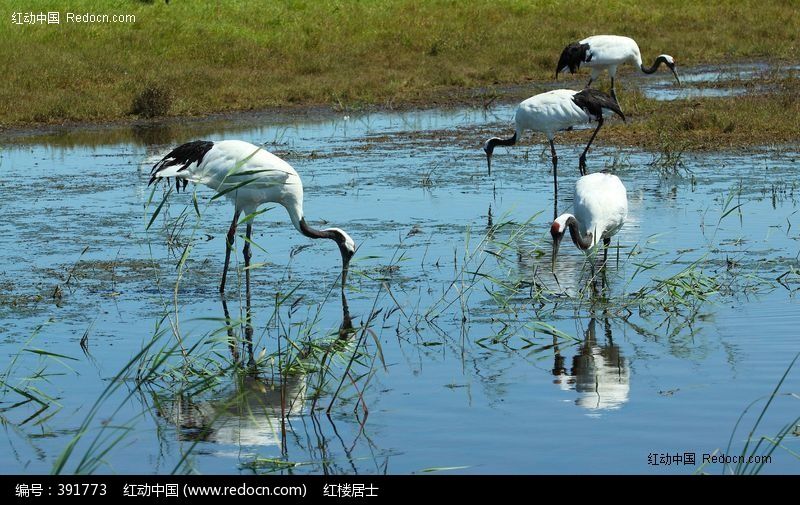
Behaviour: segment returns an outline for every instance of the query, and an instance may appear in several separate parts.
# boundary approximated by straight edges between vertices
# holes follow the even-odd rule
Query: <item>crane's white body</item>
[[[586,44],[590,46],[587,53],[588,61],[581,63],[591,69],[591,82],[597,79],[603,71],[607,70],[611,79],[615,78],[618,66],[627,63],[634,64],[638,70],[643,70],[643,63],[641,53],[637,44],[632,38],[614,35],[594,35],[579,41],[580,44]],[[674,60],[670,55],[662,54],[657,57],[662,57],[667,61],[674,65]]]
[[[236,140],[215,141],[213,147],[206,153],[200,163],[193,163],[184,169],[179,165],[168,167],[157,173],[155,177],[175,177],[206,185],[218,192],[226,191],[245,181],[252,181],[225,194],[236,206],[247,214],[254,212],[263,203],[278,203],[286,207],[293,221],[302,217],[303,187],[299,176],[292,166],[282,159],[263,149],[247,142]]]
[[[576,218],[581,225],[581,230],[584,235],[589,232],[593,234],[593,247],[602,239],[610,238],[618,232],[626,220],[628,211],[628,205],[626,188],[617,176],[605,173],[593,173],[580,178],[576,183],[574,198],[574,210]]]
[[[604,239],[609,239],[619,231],[627,218],[628,210],[628,205],[626,188],[617,176],[606,173],[595,173],[580,177],[576,183],[574,197],[574,217],[578,222],[581,235],[590,238],[590,248],[593,248]],[[559,225],[559,232],[565,232],[567,219],[573,215],[563,214],[555,220]]]
[[[525,130],[529,130],[544,133],[550,141],[554,139],[556,132],[569,128],[576,125],[590,123],[594,118],[574,102],[573,97],[579,92],[565,89],[559,89],[535,95],[525,100],[518,105],[515,115],[516,133],[520,139]]]
[[[300,230],[300,221],[303,217],[303,187],[300,177],[293,167],[285,161],[260,147],[244,141],[236,140],[215,141],[212,148],[205,154],[199,163],[193,163],[184,169],[181,165],[170,166],[156,173],[154,177],[175,177],[206,185],[220,193],[248,181],[247,183],[225,194],[234,204],[237,210],[249,215],[256,211],[259,206],[265,203],[278,203],[286,209],[295,228]],[[354,242],[345,232],[337,228],[328,228],[341,232],[348,240],[348,244],[354,251]]]
[[[613,35],[597,35],[588,37],[580,41],[581,44],[589,44],[590,48],[588,53],[592,57],[583,64],[591,69],[591,79],[596,80],[603,70],[607,70],[612,78],[615,77],[618,66],[625,63],[631,63],[636,65],[637,69],[643,64],[640,50],[636,42],[628,37]]]

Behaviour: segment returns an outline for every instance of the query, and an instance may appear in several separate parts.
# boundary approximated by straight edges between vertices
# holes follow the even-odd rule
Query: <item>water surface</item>
[[[555,277],[549,272],[549,226],[553,208],[549,151],[539,135],[495,152],[492,177],[488,177],[481,145],[487,126],[505,131],[514,107],[501,105],[491,110],[423,111],[314,118],[279,118],[274,124],[237,121],[112,134],[110,142],[50,137],[29,145],[7,144],[0,153],[4,217],[0,224],[4,269],[0,275],[3,370],[12,369],[10,384],[33,388],[49,399],[45,410],[10,391],[2,399],[5,436],[0,467],[6,473],[48,473],[101,394],[127,362],[151,339],[166,312],[188,342],[205,341],[196,351],[226,357],[224,311],[217,289],[232,206],[206,188],[196,190],[202,217],[196,225],[191,193],[172,195],[149,231],[145,229],[164,192],[147,187],[149,167],[173,145],[195,138],[248,140],[281,155],[299,171],[305,185],[307,218],[345,228],[359,244],[346,297],[357,328],[377,310],[355,369],[363,399],[349,382],[328,417],[329,388],[315,404],[310,397],[319,375],[283,372],[275,365],[257,377],[227,372],[204,391],[162,378],[138,387],[132,379],[102,403],[76,453],[81,456],[108,425],[126,427],[125,434],[94,471],[124,473],[291,471],[297,473],[410,473],[445,467],[460,473],[688,473],[697,471],[702,454],[725,449],[737,418],[751,402],[771,392],[798,350],[798,279],[797,147],[790,146],[684,155],[677,174],[658,164],[658,154],[604,146],[601,134],[588,159],[589,170],[613,169],[628,186],[630,218],[615,239],[603,296],[590,296],[585,256],[565,240]],[[314,339],[336,334],[343,314],[336,287],[340,258],[332,243],[310,241],[293,230],[283,209],[277,207],[256,218],[252,310],[255,353],[271,354],[290,337]],[[664,306],[632,304],[632,294],[686,270],[717,283],[704,304],[691,295],[656,291]],[[559,212],[569,209],[581,146],[561,146]],[[772,435],[798,415],[797,398],[780,397],[774,401],[758,433]],[[697,465],[648,465],[649,454],[696,453]],[[779,448],[763,473],[796,473],[798,460]],[[234,274],[226,301],[235,319],[243,313],[244,299]],[[176,266],[187,243],[194,244],[180,282],[175,306]],[[732,442],[737,455],[755,417],[749,416]],[[357,340],[351,340],[334,366],[340,375]],[[798,391],[797,371],[788,375],[784,390]],[[290,294],[275,316],[276,293]],[[788,436],[784,445],[798,452],[798,436]],[[42,350],[70,357],[45,357],[22,349]],[[708,465],[704,471],[721,473],[722,465]],[[175,342],[169,330],[160,342]],[[87,336],[88,354],[78,343]],[[64,468],[75,471],[75,457]]]

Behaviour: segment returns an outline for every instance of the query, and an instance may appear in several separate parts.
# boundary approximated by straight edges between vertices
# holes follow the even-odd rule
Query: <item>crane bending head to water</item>
[[[618,65],[631,62],[642,72],[646,74],[652,74],[663,64],[671,71],[679,85],[681,84],[678,75],[674,58],[666,54],[659,55],[651,66],[647,67],[643,64],[640,50],[636,42],[628,37],[612,35],[595,35],[570,44],[563,49],[555,73],[556,80],[559,73],[568,69],[573,74],[583,65],[591,68],[591,76],[587,88],[597,79],[604,70],[608,71],[611,81],[611,96],[617,101],[615,90],[615,78]]]
[[[219,291],[224,292],[228,267],[239,217],[243,211],[246,217],[254,213],[263,203],[278,203],[286,209],[293,225],[301,234],[314,239],[323,238],[333,240],[338,246],[342,260],[341,286],[344,291],[350,261],[355,252],[355,243],[347,233],[340,228],[314,229],[306,222],[303,210],[303,186],[298,174],[287,162],[258,146],[240,140],[230,140],[215,142],[201,140],[186,143],[174,149],[152,167],[150,185],[162,178],[175,179],[176,190],[185,189],[188,182],[201,183],[224,195],[235,204],[234,216],[227,235],[224,266]],[[252,219],[247,221],[246,238],[244,248],[245,270],[248,293],[249,289],[252,227]]]
[[[605,248],[604,264],[607,258],[607,252],[611,237],[619,231],[627,218],[628,208],[626,188],[617,176],[606,173],[594,173],[582,177],[576,182],[574,198],[574,215],[566,212],[555,219],[551,226],[550,231],[553,240],[552,257],[552,268],[555,269],[556,260],[561,242],[568,228],[573,241],[578,248],[586,252],[592,249],[602,240]]]

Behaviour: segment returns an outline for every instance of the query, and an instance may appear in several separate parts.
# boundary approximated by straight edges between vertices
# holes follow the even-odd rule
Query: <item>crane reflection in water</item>
[[[590,320],[583,340],[572,359],[571,368],[567,370],[565,357],[561,354],[557,340],[554,336],[554,363],[552,371],[554,383],[564,390],[575,390],[579,395],[575,401],[576,405],[591,410],[618,409],[628,401],[630,386],[630,372],[626,361],[619,348],[613,341],[609,319],[602,319],[604,330],[603,337],[599,342],[596,333],[596,320],[593,316]]]
[[[292,433],[291,418],[307,414],[307,375],[301,372],[282,372],[277,375],[259,373],[258,368],[250,366],[256,362],[253,356],[252,341],[253,330],[250,299],[246,301],[246,317],[242,322],[244,339],[238,339],[224,297],[222,302],[233,363],[239,363],[240,343],[248,357],[248,366],[235,366],[232,379],[228,387],[210,397],[206,394],[181,391],[168,394],[156,394],[152,396],[157,415],[177,428],[177,436],[180,441],[207,442],[240,446],[279,446],[283,454],[287,445],[287,433]],[[346,298],[342,291],[342,317],[337,344],[347,345],[353,333],[353,327]]]

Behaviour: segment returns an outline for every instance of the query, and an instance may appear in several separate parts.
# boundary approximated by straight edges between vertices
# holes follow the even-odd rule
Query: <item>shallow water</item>
[[[800,66],[788,66],[777,68],[761,62],[746,64],[733,64],[690,68],[685,72],[679,69],[682,86],[677,86],[673,77],[666,71],[651,77],[637,74],[636,79],[642,91],[647,98],[666,101],[694,98],[707,98],[741,96],[750,93],[766,93],[770,90],[768,85],[760,85],[745,87],[743,83],[754,80],[761,76],[768,76],[773,72],[777,73],[796,72],[800,70]]]
[[[626,182],[630,205],[629,220],[615,239],[603,299],[587,288],[589,269],[583,255],[565,240],[555,276],[549,272],[549,225],[553,208],[549,153],[541,136],[495,152],[492,177],[487,176],[481,145],[486,122],[503,129],[514,108],[503,105],[492,110],[434,111],[283,121],[271,125],[224,121],[129,138],[85,146],[73,137],[24,146],[8,145],[0,153],[4,218],[0,224],[4,269],[1,275],[0,324],[5,369],[16,388],[32,387],[48,399],[47,410],[7,390],[1,404],[6,434],[0,466],[5,473],[48,473],[107,385],[152,336],[165,313],[175,316],[173,292],[179,258],[189,240],[194,244],[177,292],[180,334],[201,353],[227,355],[222,306],[217,290],[231,205],[204,187],[197,190],[202,217],[196,227],[190,192],[172,196],[148,232],[145,227],[164,192],[158,188],[149,207],[148,167],[173,144],[195,138],[238,138],[260,144],[290,161],[304,180],[308,219],[345,228],[359,244],[346,297],[356,327],[381,310],[369,326],[380,343],[381,361],[373,336],[365,334],[366,358],[354,364],[368,416],[349,381],[328,418],[329,388],[315,405],[309,397],[319,374],[240,376],[227,372],[207,391],[164,378],[140,384],[131,379],[104,400],[64,471],[71,472],[95,436],[108,436],[110,426],[126,426],[125,434],[93,471],[124,473],[291,471],[297,473],[411,473],[439,467],[462,473],[688,473],[697,470],[703,453],[725,450],[735,422],[749,403],[772,392],[798,349],[797,273],[775,278],[798,267],[797,147],[683,156],[678,176],[658,168],[658,154],[604,147],[601,134],[588,159],[589,170],[612,169]],[[336,283],[340,259],[333,244],[308,241],[292,229],[283,209],[277,208],[256,217],[252,311],[256,352],[271,353],[307,330],[314,339],[336,332],[342,316]],[[631,295],[694,264],[720,286],[689,316],[630,304]],[[559,212],[569,208],[581,147],[560,145]],[[797,398],[778,397],[757,432],[772,435],[798,415]],[[798,461],[779,448],[763,473],[796,473]],[[697,465],[648,465],[652,454],[696,453]],[[229,287],[228,304],[236,319],[243,311],[235,274]],[[738,454],[755,417],[750,415],[734,437],[730,454]],[[335,364],[336,381],[356,343],[352,340]],[[782,390],[797,392],[800,378],[795,369]],[[289,296],[273,318],[278,291]],[[797,452],[798,436],[788,436],[784,445]],[[43,356],[23,349],[43,350],[70,357]],[[88,354],[82,353],[78,341],[88,336]],[[173,225],[182,212],[187,216],[183,229]],[[711,464],[703,470],[719,474],[723,466]],[[175,342],[169,331],[158,344]]]

